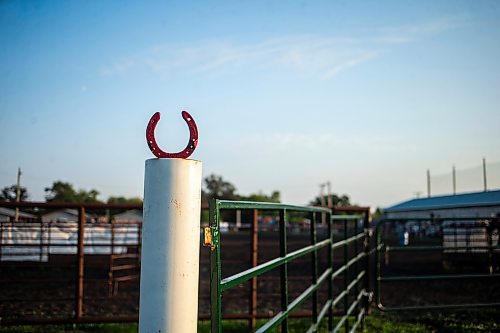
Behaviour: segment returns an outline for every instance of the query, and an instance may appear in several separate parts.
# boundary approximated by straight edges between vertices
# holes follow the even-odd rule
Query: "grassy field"
[[[390,333],[463,333],[490,332],[500,332],[500,310],[478,310],[476,311],[456,311],[452,312],[440,311],[425,313],[387,314],[376,312],[366,318],[365,328],[363,332]],[[72,325],[29,326],[7,327],[0,327],[0,333],[88,333],[92,332],[113,333],[137,333],[137,324],[127,324],[94,324]],[[224,333],[235,333],[246,332],[247,325],[246,321],[224,321]],[[309,319],[290,319],[289,333],[304,333],[308,328],[310,323]],[[197,333],[210,333],[209,322],[200,322]],[[324,325],[318,332],[326,332]],[[259,321],[260,325],[266,321]],[[274,331],[279,332],[279,329]]]

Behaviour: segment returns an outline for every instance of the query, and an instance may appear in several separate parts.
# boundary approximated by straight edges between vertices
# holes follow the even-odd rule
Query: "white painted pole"
[[[487,189],[487,183],[486,166],[486,162],[484,157],[483,160],[483,176],[484,190],[486,193]]]
[[[333,208],[333,202],[331,186],[331,182],[329,181],[327,183],[326,182],[328,195],[327,200],[327,206],[331,208],[332,206]]]
[[[139,321],[139,333],[197,333],[198,292],[201,190],[201,161],[171,158],[168,159],[148,159],[145,165],[145,177],[141,271]]]
[[[427,173],[427,193],[428,197],[431,197],[431,184],[430,171],[428,168]]]

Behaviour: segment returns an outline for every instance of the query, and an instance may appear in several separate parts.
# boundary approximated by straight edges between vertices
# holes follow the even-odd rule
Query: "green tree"
[[[12,186],[7,186],[2,189],[0,195],[0,201],[10,201],[15,202],[17,197],[17,186],[15,185],[10,185]],[[21,186],[20,187],[20,201],[25,201],[28,199],[29,195],[26,188]]]
[[[333,205],[336,206],[349,206],[351,205],[349,196],[345,194],[342,195],[332,194]],[[321,205],[321,197],[319,196],[314,199],[314,200],[310,202],[310,205],[314,205],[318,206]],[[328,198],[326,194],[323,198],[323,202],[326,204],[328,202]]]
[[[212,199],[238,200],[262,202],[271,202],[280,203],[280,191],[273,191],[270,196],[260,191],[246,196],[238,194],[235,186],[231,183],[225,180],[220,176],[212,174],[203,179],[202,198],[202,203],[206,204]]]
[[[382,209],[379,207],[377,207],[375,211],[371,214],[371,218],[374,219],[378,218],[384,214],[383,209]]]
[[[202,202],[206,203],[213,198],[218,199],[237,200],[238,198],[235,186],[229,182],[225,181],[222,177],[214,174],[212,174],[204,179],[204,184],[202,191]]]
[[[240,196],[240,200],[252,201],[261,202],[270,202],[279,203],[280,201],[280,192],[278,191],[273,191],[270,196],[267,195],[262,192],[254,193],[256,194],[251,194],[248,196]]]
[[[128,198],[122,196],[118,196],[116,197],[112,196],[108,198],[107,203],[110,204],[143,204],[143,200],[142,199],[138,197],[134,197]]]
[[[46,196],[45,197],[47,202],[67,202],[90,203],[97,203],[101,202],[96,198],[99,194],[98,190],[92,189],[88,191],[81,189],[77,191],[74,189],[73,185],[67,182],[55,181],[52,185],[52,187],[45,187]]]

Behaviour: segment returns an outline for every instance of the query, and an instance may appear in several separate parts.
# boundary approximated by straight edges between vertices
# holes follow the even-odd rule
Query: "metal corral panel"
[[[488,229],[489,221],[477,220],[479,221],[466,221],[444,224],[443,227],[443,245],[445,253],[485,253],[489,252],[488,246],[498,246],[498,233],[493,233],[491,237],[491,245],[489,241]]]

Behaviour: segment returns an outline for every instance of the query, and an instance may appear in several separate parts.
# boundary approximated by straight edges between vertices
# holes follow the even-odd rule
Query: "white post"
[[[197,333],[199,258],[201,193],[201,161],[173,158],[171,159],[150,159],[145,162],[145,178],[140,290],[139,333]]]
[[[328,195],[327,200],[327,206],[331,208],[332,206],[333,208],[333,200],[331,186],[331,182],[329,181],[326,183]]]
[[[483,176],[484,190],[486,193],[487,189],[487,183],[486,166],[486,162],[484,157],[483,160]]]
[[[427,193],[428,197],[431,197],[431,184],[430,171],[428,168],[427,173]]]
[[[454,165],[453,164],[452,173],[453,189],[453,195],[456,195],[456,170]]]
[[[241,210],[239,209],[237,210],[236,211],[236,225],[237,229],[240,229],[241,227]]]

